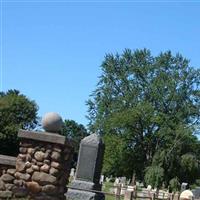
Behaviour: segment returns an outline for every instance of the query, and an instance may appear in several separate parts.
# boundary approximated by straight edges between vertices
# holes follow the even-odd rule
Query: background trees
[[[80,142],[82,139],[88,135],[89,135],[86,129],[83,124],[78,124],[76,121],[72,120],[64,120],[64,122],[62,130],[62,135],[64,135],[68,138],[73,140],[74,143],[75,151],[78,151]]]
[[[151,167],[147,167],[145,175],[145,182],[146,184],[150,184],[153,188],[159,188],[161,187],[163,182],[164,172],[163,168],[162,168],[158,166],[149,166]]]
[[[149,167],[158,166],[164,170],[164,175],[163,179],[168,186],[170,179],[178,177],[180,181],[184,181],[193,182],[193,176],[199,176],[198,156],[199,146],[199,142],[195,135],[198,131],[199,126],[200,106],[200,92],[199,88],[200,78],[200,70],[189,66],[189,61],[179,54],[174,56],[170,51],[161,54],[155,57],[151,55],[150,51],[146,49],[133,51],[126,49],[122,55],[107,54],[101,66],[102,72],[96,90],[91,94],[91,98],[87,102],[90,122],[89,124],[90,130],[97,131],[105,137],[106,147],[105,161],[104,168],[105,172],[113,174],[129,175],[131,178],[132,172],[136,173],[137,178],[144,180],[144,174],[148,172]],[[116,158],[111,157],[110,149],[117,150]],[[122,162],[123,168],[113,160],[118,160]],[[185,163],[190,163],[189,160],[193,163],[190,167]],[[183,171],[187,169],[188,177],[183,176],[187,172]],[[119,145],[116,141],[117,136],[119,139]]]
[[[16,90],[10,90],[7,92],[1,92],[0,95],[0,146],[1,146],[0,150],[0,154],[11,155],[17,155],[18,153],[18,144],[17,133],[19,129],[34,129],[38,123],[37,116],[38,107],[34,101],[28,99],[27,97]]]
[[[159,186],[162,179],[166,186],[170,184],[173,188],[178,187],[180,182],[194,183],[196,179],[200,177],[200,169],[199,165],[200,155],[200,143],[195,135],[199,132],[200,102],[200,70],[189,66],[189,61],[179,54],[173,56],[170,51],[161,54],[155,57],[151,55],[149,50],[144,49],[132,52],[131,50],[125,50],[122,55],[118,55],[107,54],[101,66],[102,72],[96,90],[91,94],[91,98],[87,102],[90,122],[89,127],[92,132],[97,132],[103,136],[106,144],[105,160],[103,170],[105,174],[110,175],[132,177],[133,172],[139,180],[144,180],[148,183],[152,182],[152,185]],[[16,90],[11,90],[5,93],[0,93],[0,144],[1,146],[0,153],[14,155],[18,154],[18,148],[17,133],[20,128],[27,129],[34,129],[38,123],[37,112],[38,108],[35,102],[30,100],[25,96]],[[75,141],[75,151],[77,156],[80,140],[89,134],[83,126],[72,120],[65,120],[62,133]]]
[[[63,135],[72,140],[74,147],[74,148],[73,165],[72,163],[73,167],[76,167],[76,164],[78,156],[79,147],[81,140],[89,134],[86,129],[82,124],[79,124],[73,120],[64,120],[63,127],[61,133]]]
[[[0,146],[1,146],[0,150],[0,154],[11,155],[18,155],[18,141],[17,134],[19,129],[26,129],[31,130],[37,128],[41,129],[39,119],[37,116],[38,107],[36,103],[28,98],[17,90],[8,90],[10,91],[0,93]],[[88,135],[86,128],[81,124],[76,123],[74,120],[64,120],[63,128],[62,130],[62,134],[71,139],[72,139],[75,147],[75,160],[76,160],[81,139]]]

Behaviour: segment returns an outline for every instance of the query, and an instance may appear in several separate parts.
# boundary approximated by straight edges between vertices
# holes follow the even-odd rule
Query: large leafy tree
[[[16,90],[9,90],[6,92],[1,92],[0,95],[0,148],[0,154],[13,155],[17,155],[18,151],[18,144],[17,133],[19,129],[34,129],[36,126],[38,122],[37,115],[38,107],[34,101],[28,99],[27,97]]]
[[[143,179],[148,167],[157,165],[164,170],[164,181],[168,184],[171,179],[177,177],[181,180],[183,179],[183,173],[180,168],[183,155],[188,154],[192,155],[192,159],[187,156],[185,159],[190,159],[196,163],[199,150],[199,143],[195,135],[198,131],[199,126],[200,106],[200,70],[194,68],[189,65],[189,61],[179,54],[174,55],[169,51],[161,53],[157,56],[152,56],[150,51],[146,49],[133,51],[126,49],[122,55],[116,54],[117,55],[110,54],[106,55],[101,67],[102,71],[96,90],[91,94],[91,98],[87,101],[88,109],[89,126],[91,130],[95,130],[104,136],[108,135],[111,137],[115,135],[123,139],[126,145],[121,146],[121,152],[123,152],[123,156],[119,155],[117,159],[126,158],[127,162],[123,161],[124,171],[120,171],[121,175],[128,173],[130,177],[134,171],[139,179]],[[112,171],[110,166],[108,173],[119,173],[118,169],[113,162]],[[106,153],[105,162],[105,166],[112,162],[112,158]],[[195,173],[192,166],[192,170],[188,170],[188,173]],[[108,151],[111,148],[107,147]]]

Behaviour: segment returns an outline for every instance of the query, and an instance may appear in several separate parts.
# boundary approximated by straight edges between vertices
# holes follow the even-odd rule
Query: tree
[[[180,164],[181,166],[182,171],[181,169],[182,175],[181,173],[182,180],[186,181],[188,183],[194,183],[196,179],[199,175],[199,169],[198,162],[195,155],[193,155],[188,153],[181,156]]]
[[[174,55],[169,51],[161,53],[157,56],[152,56],[150,51],[146,49],[133,51],[126,49],[122,55],[116,54],[117,55],[110,54],[106,55],[101,67],[102,71],[96,90],[91,94],[91,98],[87,101],[88,109],[89,129],[98,132],[102,135],[116,135],[124,139],[126,149],[123,150],[125,157],[129,159],[128,163],[124,163],[124,169],[129,171],[131,177],[131,171],[136,173],[137,178],[144,180],[145,169],[154,163],[164,169],[164,181],[168,184],[171,179],[177,176],[181,180],[179,171],[180,167],[180,157],[187,153],[195,154],[195,160],[198,156],[199,148],[199,142],[194,134],[198,133],[200,112],[200,91],[199,87],[200,81],[200,70],[189,66],[189,61],[179,54]],[[119,171],[114,162],[112,168],[116,170],[116,175]],[[122,175],[127,172],[120,172]],[[104,164],[107,165],[107,159]]]
[[[122,137],[112,134],[114,135],[105,135],[103,139],[105,144],[106,150],[104,155],[104,159],[103,174],[105,174],[107,176],[113,175],[113,176],[117,177],[121,175],[124,171],[124,167],[123,165],[124,161],[127,161],[125,157],[125,147],[126,143],[124,142]],[[124,175],[129,175],[129,173],[127,173]]]
[[[169,188],[170,192],[175,192],[179,191],[181,186],[179,181],[177,177],[174,178],[169,181]]]
[[[1,117],[0,126],[0,154],[13,155],[17,155],[18,153],[18,149],[19,145],[18,143],[17,134],[19,129],[34,129],[38,123],[37,119],[37,115],[38,107],[34,101],[28,99],[27,97],[16,90],[9,90],[6,92],[1,92],[0,95],[0,119]]]
[[[63,135],[67,137],[67,138],[72,140],[74,147],[74,148],[73,165],[75,166],[77,161],[79,148],[80,143],[83,138],[89,135],[85,127],[81,124],[79,124],[73,120],[64,120],[63,127],[61,133]]]
[[[164,169],[158,166],[151,166],[146,169],[145,178],[145,183],[152,186],[154,188],[155,188],[159,189],[162,185],[164,178]]]

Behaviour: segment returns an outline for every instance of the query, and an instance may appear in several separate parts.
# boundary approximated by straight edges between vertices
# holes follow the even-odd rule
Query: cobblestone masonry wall
[[[8,199],[21,198],[28,197],[29,199],[40,200],[61,200],[65,199],[64,195],[67,190],[66,185],[67,185],[70,172],[70,166],[73,153],[73,148],[72,146],[65,137],[57,134],[52,134],[44,132],[39,133],[37,132],[20,131],[18,135],[20,139],[20,143],[19,154],[16,158],[11,159],[7,157],[6,161],[1,162],[1,155],[0,158],[0,199]]]
[[[6,156],[0,155],[0,199],[4,199],[11,198],[13,197],[13,193],[12,191],[14,187],[14,183],[15,179],[14,175],[16,171],[15,169],[16,159],[15,157]]]

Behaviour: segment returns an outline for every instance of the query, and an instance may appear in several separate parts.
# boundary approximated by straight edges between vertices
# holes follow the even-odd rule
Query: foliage
[[[113,189],[113,183],[111,182],[104,182],[103,184],[102,191],[106,193],[110,193],[110,189]],[[105,200],[115,200],[116,199],[115,196],[113,196],[105,194]]]
[[[136,173],[137,178],[142,180],[144,177],[145,169],[153,164],[163,168],[164,170],[164,180],[167,185],[172,178],[178,177],[181,182],[186,177],[183,177],[184,171],[180,166],[182,155],[189,153],[194,156],[194,160],[199,160],[200,144],[195,135],[198,131],[199,127],[200,105],[200,92],[199,88],[200,78],[200,70],[189,66],[189,61],[179,54],[174,56],[170,51],[162,53],[155,57],[151,55],[150,51],[146,49],[133,51],[126,49],[122,55],[107,54],[101,66],[102,72],[96,90],[91,94],[91,98],[87,101],[88,109],[89,126],[90,130],[98,132],[102,135],[113,138],[114,142],[107,142],[104,170],[109,174],[128,174],[130,178],[133,172]],[[119,151],[115,158],[110,155],[111,149]],[[119,138],[119,147],[113,134]],[[188,176],[195,172],[190,170]],[[193,178],[188,181],[193,183]],[[123,169],[119,166],[124,165]]]
[[[169,181],[169,190],[173,192],[180,191],[180,186],[181,186],[179,181],[177,177],[174,178]]]
[[[85,127],[81,124],[79,124],[73,120],[64,120],[63,127],[61,133],[61,134],[66,136],[68,138],[72,140],[74,147],[74,152],[73,163],[73,167],[75,167],[77,161],[78,155],[79,145],[81,140],[85,137],[89,135]]]
[[[120,136],[114,135],[105,135],[103,138],[105,144],[106,150],[104,155],[104,159],[103,174],[105,174],[107,176],[113,175],[114,177],[120,176],[121,173],[124,172],[124,167],[123,165],[125,160],[124,153],[125,155],[124,149],[126,144]]]
[[[1,92],[0,95],[0,119],[1,117],[0,126],[0,154],[13,155],[17,155],[18,151],[18,144],[17,133],[19,129],[34,129],[36,126],[38,122],[37,117],[37,113],[38,107],[34,101],[28,99],[27,97],[16,90],[9,90],[6,92]]]
[[[148,185],[150,185],[154,188],[160,188],[162,185],[164,178],[164,169],[158,166],[149,166],[151,167],[147,167],[144,180],[146,181],[144,182]]]
[[[189,183],[194,182],[199,173],[198,163],[195,155],[187,154],[185,154],[181,156],[181,160],[180,162],[183,174],[182,173],[182,177],[184,177],[184,181],[185,180]]]
[[[65,135],[67,138],[72,139],[75,145],[75,151],[78,151],[80,142],[84,137],[88,136],[88,133],[85,127],[81,124],[79,124],[73,120],[64,120],[62,131],[62,135]]]
[[[200,184],[200,179],[196,179],[196,184],[199,188]]]

